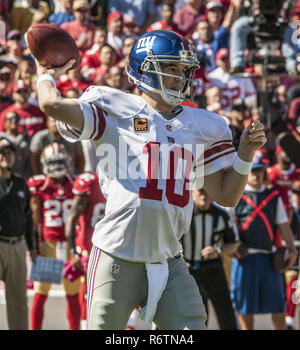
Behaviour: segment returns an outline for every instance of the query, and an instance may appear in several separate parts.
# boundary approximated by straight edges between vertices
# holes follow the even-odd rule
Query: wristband
[[[48,81],[52,83],[55,88],[56,86],[56,82],[54,78],[49,74],[43,74],[39,76],[36,82],[36,88],[38,88],[39,83],[43,81]]]
[[[246,162],[239,158],[238,154],[236,154],[236,156],[233,162],[233,168],[234,170],[242,175],[247,175],[250,173],[252,166],[252,162]]]

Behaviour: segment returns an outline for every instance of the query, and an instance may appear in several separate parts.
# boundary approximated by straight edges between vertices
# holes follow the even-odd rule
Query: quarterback
[[[224,119],[217,115],[202,109],[194,109],[180,105],[184,101],[193,97],[195,71],[199,68],[195,53],[187,40],[175,32],[163,30],[145,33],[137,40],[130,53],[130,61],[127,73],[130,81],[141,90],[141,95],[128,94],[105,86],[90,86],[79,99],[64,99],[55,87],[55,79],[71,67],[75,60],[70,60],[64,67],[47,69],[37,62],[38,73],[37,88],[40,108],[48,115],[56,119],[60,133],[71,142],[86,139],[94,140],[100,153],[102,146],[110,145],[116,155],[115,171],[108,172],[101,160],[97,167],[100,186],[106,200],[105,217],[95,225],[87,276],[88,282],[87,319],[89,329],[125,329],[129,316],[136,306],[140,306],[145,323],[154,321],[160,330],[205,329],[206,313],[196,283],[189,273],[181,254],[180,237],[189,229],[193,205],[189,184],[202,174],[204,188],[216,202],[224,206],[235,206],[243,193],[255,150],[262,147],[266,140],[262,124],[258,121],[253,122],[244,130],[237,154],[233,146],[231,133]],[[124,169],[126,162],[122,156],[125,145],[128,149],[128,169]],[[202,145],[203,153],[201,158],[196,151],[197,145]],[[138,171],[132,172],[133,163]]]

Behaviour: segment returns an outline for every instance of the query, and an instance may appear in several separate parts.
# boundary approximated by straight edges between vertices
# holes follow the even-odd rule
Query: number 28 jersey
[[[31,195],[35,195],[39,197],[41,201],[42,213],[42,231],[43,239],[47,241],[65,241],[65,223],[70,209],[72,205],[72,199],[74,196],[72,192],[73,180],[70,178],[66,178],[66,182],[63,184],[57,184],[49,177],[45,175],[35,175],[27,180],[27,182]]]
[[[224,119],[213,113],[183,106],[178,109],[175,117],[168,120],[155,110],[140,96],[126,93],[108,87],[90,86],[79,100],[84,117],[84,126],[81,133],[62,122],[57,123],[58,129],[64,138],[72,142],[85,139],[92,139],[96,142],[98,162],[97,171],[102,192],[107,199],[104,218],[96,224],[92,240],[95,246],[111,254],[128,260],[149,263],[161,262],[178,254],[181,250],[180,239],[183,233],[188,232],[192,216],[193,202],[190,189],[197,173],[197,181],[207,175],[232,165],[235,150],[232,144],[232,135]]]

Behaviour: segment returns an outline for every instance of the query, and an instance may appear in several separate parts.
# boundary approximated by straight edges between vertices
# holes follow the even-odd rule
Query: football
[[[63,29],[53,24],[43,23],[31,25],[27,32],[27,40],[28,46],[31,52],[41,65],[47,68],[56,67],[60,67],[66,64],[71,59],[75,59],[76,61],[72,68],[72,69],[76,67],[80,64],[80,57],[79,50],[73,38]]]

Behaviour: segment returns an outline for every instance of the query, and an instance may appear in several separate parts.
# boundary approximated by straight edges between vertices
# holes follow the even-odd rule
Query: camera
[[[253,28],[254,45],[257,53],[250,58],[250,64],[258,64],[262,65],[262,74],[271,74],[276,73],[282,74],[286,72],[285,58],[281,55],[277,55],[280,51],[284,36],[288,23],[288,16],[293,6],[293,0],[252,0],[249,4],[249,23]]]

